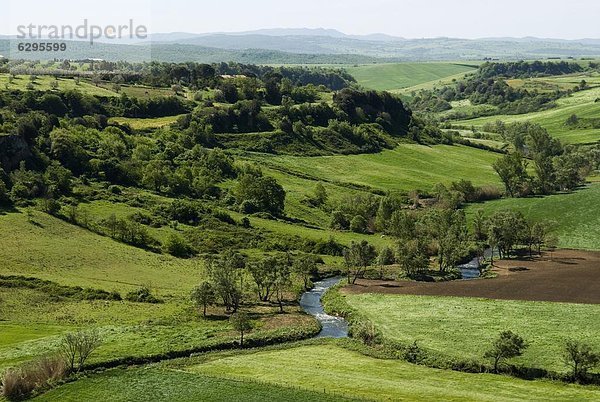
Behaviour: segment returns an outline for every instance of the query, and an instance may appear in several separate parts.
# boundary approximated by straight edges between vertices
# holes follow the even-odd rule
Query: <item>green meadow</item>
[[[565,248],[592,250],[600,250],[600,216],[598,205],[600,198],[600,184],[594,183],[584,188],[568,194],[560,194],[543,197],[519,198],[508,198],[469,206],[467,211],[472,214],[477,210],[481,210],[487,215],[500,210],[515,210],[523,212],[525,216],[533,220],[545,220],[551,223],[555,232],[559,237],[560,247]]]
[[[452,63],[440,63],[432,62],[430,63],[408,63],[386,64],[360,65],[346,68],[347,71],[357,80],[359,84],[369,89],[379,90],[396,91],[412,87],[437,83],[450,77],[461,77],[466,73],[475,70],[476,65],[472,65]]]
[[[255,155],[252,159],[267,167],[296,173],[319,180],[335,183],[353,184],[391,191],[409,191],[414,189],[431,190],[438,182],[447,184],[462,179],[467,179],[478,185],[501,185],[498,177],[491,166],[500,154],[459,145],[450,146],[446,145],[427,146],[416,144],[401,144],[397,148],[376,154],[340,156],[307,157],[287,156]]]
[[[513,359],[514,363],[530,367],[537,367],[562,372],[568,371],[562,359],[562,349],[567,339],[583,339],[597,349],[600,345],[600,306],[592,305],[561,303],[495,300],[469,298],[364,294],[362,295],[345,295],[347,302],[375,324],[387,338],[409,343],[416,341],[422,347],[453,358],[483,361],[483,355],[501,331],[511,330],[522,336],[530,345],[523,356]]]

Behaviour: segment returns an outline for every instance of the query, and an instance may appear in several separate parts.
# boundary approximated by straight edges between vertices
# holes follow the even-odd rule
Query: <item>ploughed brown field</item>
[[[499,276],[492,279],[463,280],[437,283],[412,282],[404,281],[399,282],[387,281],[359,280],[356,285],[345,287],[343,292],[352,293],[374,293],[487,298],[494,299],[563,302],[600,304],[600,252],[568,250],[559,250],[551,254],[547,253],[540,258],[529,260],[503,260],[495,263],[496,267],[492,270]]]

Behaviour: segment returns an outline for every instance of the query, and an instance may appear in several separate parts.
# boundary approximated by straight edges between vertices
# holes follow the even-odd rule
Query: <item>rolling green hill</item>
[[[318,180],[355,184],[390,191],[408,191],[416,189],[430,190],[438,183],[448,184],[453,181],[463,179],[472,180],[475,185],[500,185],[499,180],[491,165],[501,155],[495,153],[464,146],[449,146],[445,145],[427,146],[415,144],[402,144],[393,150],[386,150],[377,154],[370,154],[342,156],[305,157],[287,156],[255,155],[251,158],[268,168],[294,172]]]
[[[600,131],[596,129],[575,129],[568,127],[565,123],[570,116],[574,114],[581,118],[597,118],[600,114],[600,102],[595,101],[600,98],[600,87],[596,87],[591,89],[579,92],[556,101],[557,107],[542,111],[518,115],[496,115],[467,120],[456,121],[452,123],[464,126],[474,126],[480,128],[486,123],[500,120],[506,123],[519,122],[523,122],[527,121],[540,124],[548,130],[551,134],[565,143],[595,143],[600,141]]]
[[[461,76],[470,71],[473,71],[476,67],[475,65],[471,66],[465,64],[443,63],[399,63],[397,64],[388,64],[364,65],[346,68],[348,72],[355,77],[359,84],[369,89],[380,90],[395,91],[428,83],[437,82],[452,76]]]

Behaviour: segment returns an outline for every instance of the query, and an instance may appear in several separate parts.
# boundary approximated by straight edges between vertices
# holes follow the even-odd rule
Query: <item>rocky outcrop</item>
[[[0,134],[0,166],[7,172],[11,171],[19,167],[21,161],[28,161],[32,156],[31,151],[26,141],[21,136],[15,135],[6,135]]]

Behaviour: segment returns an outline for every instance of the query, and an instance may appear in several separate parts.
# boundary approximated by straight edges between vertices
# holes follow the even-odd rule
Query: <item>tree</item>
[[[66,364],[68,371],[73,372],[77,367],[77,371],[81,371],[90,355],[101,345],[101,339],[99,334],[96,330],[85,332],[81,331],[76,333],[69,333],[64,336],[60,345],[60,352]]]
[[[566,364],[572,368],[572,378],[577,381],[585,379],[589,370],[599,365],[600,363],[600,354],[593,351],[589,345],[578,341],[568,340],[565,345],[564,354],[563,358]]]
[[[251,330],[253,326],[251,320],[246,312],[238,312],[233,314],[230,318],[230,322],[233,327],[240,335],[240,347],[243,348],[244,344],[244,337],[245,333]]]
[[[350,225],[350,223],[347,218],[345,214],[341,211],[333,211],[330,224],[330,228],[336,230],[345,230],[349,229]]]
[[[250,264],[248,268],[251,275],[255,282],[259,300],[263,301],[267,301],[271,299],[272,293],[277,278],[280,262],[278,258],[273,256],[268,256],[259,262]]]
[[[350,225],[350,230],[353,232],[357,233],[361,233],[363,234],[367,232],[367,227],[368,223],[366,219],[362,216],[361,215],[357,215],[351,220]]]
[[[206,317],[206,313],[207,307],[215,303],[216,299],[215,291],[213,286],[210,282],[206,281],[198,286],[192,290],[191,296],[191,300],[197,308],[203,308],[203,316]]]
[[[291,280],[290,269],[289,264],[285,263],[280,263],[278,266],[276,278],[274,283],[275,293],[276,298],[280,309],[280,313],[284,313],[283,300],[284,300],[285,292],[288,291],[292,284]]]
[[[292,266],[292,271],[302,278],[305,290],[309,289],[311,282],[310,282],[312,277],[318,275],[318,269],[317,265],[316,260],[313,256],[309,255],[302,255],[294,259]]]
[[[276,216],[282,215],[284,210],[286,193],[282,186],[278,184],[275,178],[252,174],[244,174],[239,180],[235,192],[237,198],[238,204],[242,205],[245,202],[251,202],[256,210],[243,211],[247,213],[258,212],[268,212]]]
[[[408,277],[414,277],[428,270],[430,262],[429,258],[425,252],[425,248],[421,239],[417,238],[412,240],[402,241],[398,244],[398,248],[396,256],[396,261],[404,271]]]
[[[350,248],[344,251],[344,257],[348,272],[348,283],[355,284],[357,279],[363,276],[366,270],[373,262],[377,255],[375,247],[370,244],[365,240],[358,243],[352,241]]]
[[[522,337],[510,331],[505,331],[500,333],[500,335],[493,343],[491,349],[487,351],[484,355],[485,358],[490,358],[493,360],[494,372],[498,373],[500,363],[504,360],[516,357],[521,356],[528,346]]]
[[[326,204],[328,200],[328,195],[326,190],[322,183],[319,182],[316,186],[314,192],[314,199],[315,203],[317,206],[321,206]]]
[[[246,267],[246,259],[241,255],[232,251],[228,251],[218,258],[214,259],[208,259],[206,263],[208,272],[215,289],[216,293],[222,300],[227,312],[231,311],[236,312],[240,306],[243,293],[244,268]]]
[[[527,172],[527,162],[520,152],[514,152],[499,159],[494,163],[493,167],[505,185],[506,191],[510,197],[517,197],[526,193],[527,184],[529,180],[529,176]]]
[[[391,265],[395,263],[395,259],[393,250],[389,246],[384,246],[380,251],[377,257],[377,261],[376,262],[379,267],[380,271],[380,279],[384,279],[384,267]]]

